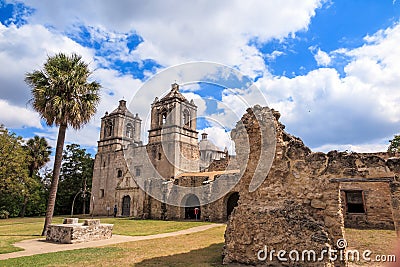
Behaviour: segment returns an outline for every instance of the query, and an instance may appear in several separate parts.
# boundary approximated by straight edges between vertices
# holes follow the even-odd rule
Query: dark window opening
[[[161,160],[161,153],[158,153],[158,160]]]
[[[363,192],[364,191],[347,191],[345,192],[346,198],[346,211],[349,213],[358,213],[362,214],[365,213],[364,199]]]
[[[236,206],[238,206],[239,194],[238,192],[233,192],[229,197],[227,201],[227,220],[231,214]]]
[[[191,121],[190,114],[188,110],[185,110],[183,113],[183,125],[185,126],[189,126],[190,128],[191,124]]]
[[[105,130],[105,136],[108,137],[112,136],[113,132],[113,123],[111,121],[107,121],[106,123]]]
[[[122,177],[122,174],[123,176],[122,170],[118,170],[117,175],[118,178]]]
[[[100,198],[104,198],[105,194],[105,193],[104,189],[100,189]]]
[[[135,170],[135,176],[140,176],[141,174],[141,169],[138,167],[136,167]]]

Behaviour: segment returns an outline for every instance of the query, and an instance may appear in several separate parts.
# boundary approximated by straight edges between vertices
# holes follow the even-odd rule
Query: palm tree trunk
[[[46,235],[48,226],[51,224],[54,211],[55,204],[57,191],[60,172],[62,160],[63,148],[66,134],[67,124],[61,124],[59,127],[58,137],[57,141],[53,171],[51,186],[49,193],[49,196],[47,205],[46,216],[44,226],[42,233],[42,236]]]

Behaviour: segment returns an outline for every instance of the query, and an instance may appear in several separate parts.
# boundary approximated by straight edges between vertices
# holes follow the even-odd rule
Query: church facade
[[[192,100],[188,101],[179,91],[179,85],[175,83],[171,88],[170,92],[161,99],[156,98],[151,105],[151,121],[148,133],[148,142],[145,146],[140,138],[142,122],[138,115],[134,115],[128,110],[125,100],[121,100],[117,109],[105,115],[101,120],[100,140],[98,142],[98,150],[95,158],[92,188],[92,200],[91,211],[93,215],[110,215],[116,205],[118,216],[131,216],[137,218],[176,219],[192,219],[196,218],[217,221],[224,221],[237,204],[238,198],[238,192],[234,191],[230,192],[224,197],[210,204],[201,205],[205,198],[204,194],[188,194],[180,197],[179,203],[183,206],[165,204],[165,198],[172,197],[171,184],[187,187],[200,186],[208,182],[216,176],[213,170],[218,170],[232,158],[225,149],[224,151],[215,146],[207,137],[207,133],[202,133],[202,139],[199,143],[196,128],[197,107]],[[164,199],[152,197],[151,191],[156,195],[162,191]],[[157,176],[158,180],[150,179]]]

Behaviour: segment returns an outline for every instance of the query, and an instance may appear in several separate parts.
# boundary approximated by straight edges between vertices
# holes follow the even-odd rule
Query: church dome
[[[207,139],[207,133],[203,133],[202,135],[202,139],[199,143],[199,150],[202,151],[206,151],[204,150],[211,151],[221,151],[220,148],[219,148],[215,145],[211,141]]]

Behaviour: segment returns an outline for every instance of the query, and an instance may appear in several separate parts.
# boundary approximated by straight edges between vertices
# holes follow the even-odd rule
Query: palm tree
[[[49,146],[47,141],[44,137],[34,136],[34,137],[28,140],[25,146],[27,150],[30,157],[29,162],[29,177],[33,177],[38,170],[43,167],[46,163],[50,161],[49,157],[51,153],[51,146]]]
[[[33,180],[37,180],[36,175],[39,169],[43,167],[46,163],[50,161],[51,148],[48,144],[47,140],[43,137],[35,136],[33,138],[29,139],[24,147],[28,154],[28,162],[29,177]],[[25,193],[23,204],[20,213],[20,217],[24,217],[26,208],[29,198],[30,191]]]
[[[91,74],[88,67],[88,64],[83,61],[81,56],[74,53],[70,56],[60,53],[54,56],[48,57],[43,69],[34,71],[26,74],[25,81],[31,88],[32,96],[31,102],[33,107],[45,121],[50,126],[54,125],[59,126],[51,186],[50,188],[45,221],[42,235],[46,234],[48,225],[51,224],[53,215],[60,171],[63,149],[67,127],[70,126],[75,129],[80,129],[84,124],[88,123],[91,117],[95,114],[97,106],[100,100],[99,92],[101,87],[100,84],[94,81],[88,83],[88,79]]]

